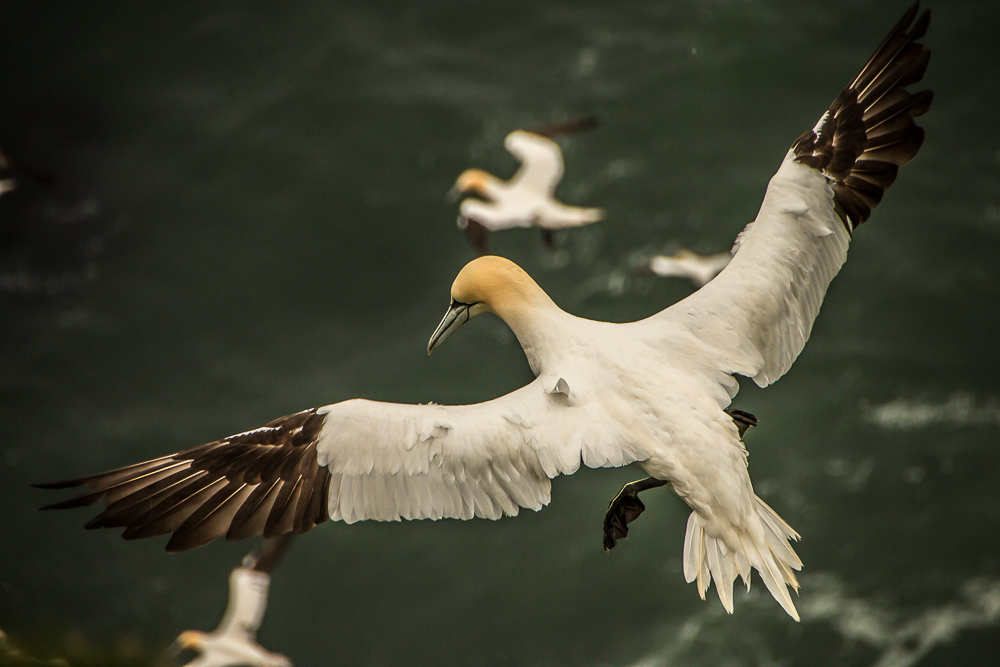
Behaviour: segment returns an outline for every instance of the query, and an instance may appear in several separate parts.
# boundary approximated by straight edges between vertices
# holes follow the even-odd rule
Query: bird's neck
[[[501,301],[494,305],[493,310],[511,329],[520,343],[532,369],[536,376],[551,370],[561,356],[575,318],[558,307],[544,291],[532,284],[533,289],[525,296],[516,300]]]

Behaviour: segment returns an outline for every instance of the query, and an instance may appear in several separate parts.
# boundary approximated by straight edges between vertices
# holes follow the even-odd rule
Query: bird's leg
[[[554,231],[542,227],[541,232],[543,243],[548,251],[553,252],[557,250],[557,244],[556,246]]]
[[[645,479],[636,481],[626,484],[611,502],[604,520],[604,535],[603,539],[605,550],[609,551],[616,546],[617,540],[627,538],[628,532],[628,524],[638,518],[645,508],[638,496],[640,492],[665,485],[668,482],[650,477]]]
[[[489,230],[484,225],[473,219],[463,216],[459,216],[458,225],[465,233],[470,244],[477,253],[481,256],[489,254]]]

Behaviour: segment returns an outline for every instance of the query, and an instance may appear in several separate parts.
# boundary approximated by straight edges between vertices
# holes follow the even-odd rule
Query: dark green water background
[[[472,256],[443,197],[460,170],[476,165],[506,177],[517,165],[501,146],[507,131],[588,113],[601,117],[601,128],[566,141],[565,201],[605,207],[606,222],[561,238],[565,250],[549,257],[532,231],[495,236],[494,250],[522,264],[563,308],[582,316],[620,321],[642,318],[689,294],[689,285],[632,273],[633,254],[686,247],[705,253],[724,250],[756,212],[767,181],[793,139],[814,122],[906,8],[904,2],[762,1],[435,3],[401,2],[32,2],[0,2],[0,145],[58,178],[53,192],[28,186],[0,202],[0,403],[0,626],[11,635],[78,633],[105,644],[134,636],[156,651],[185,628],[214,628],[225,602],[227,573],[254,544],[217,542],[181,556],[163,553],[164,539],[125,543],[112,531],[83,531],[91,511],[37,514],[35,508],[62,496],[29,488],[30,482],[76,477],[199,444],[297,410],[357,396],[398,401],[474,402],[512,390],[531,378],[519,346],[500,321],[480,317],[428,359],[425,342],[446,309],[452,277]],[[618,550],[603,553],[600,525],[608,501],[637,470],[588,470],[555,481],[550,508],[499,521],[326,524],[298,540],[275,576],[260,640],[304,665],[994,665],[1000,652],[1000,344],[1000,3],[992,1],[936,3],[927,43],[934,53],[925,81],[936,93],[923,149],[859,233],[804,352],[786,378],[764,391],[745,381],[735,404],[762,419],[747,439],[755,488],[802,536],[802,624],[791,622],[760,584],[738,596],[733,617],[683,581],[680,559],[687,507],[668,491],[647,493],[648,511]]]

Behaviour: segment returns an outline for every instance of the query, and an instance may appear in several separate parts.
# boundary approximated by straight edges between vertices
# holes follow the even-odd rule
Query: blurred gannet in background
[[[480,169],[468,169],[459,176],[449,195],[453,200],[468,192],[483,198],[467,198],[461,202],[458,226],[464,230],[473,248],[481,255],[488,253],[488,232],[519,227],[540,227],[547,247],[554,249],[553,231],[588,224],[601,220],[604,211],[597,208],[585,208],[565,205],[553,197],[554,190],[562,178],[564,165],[561,149],[550,137],[582,131],[598,124],[595,117],[588,117],[583,119],[550,125],[535,131],[517,130],[508,134],[505,140],[505,148],[521,161],[521,166],[510,180],[504,181]]]
[[[656,255],[649,260],[648,269],[659,277],[676,277],[687,278],[697,287],[701,287],[711,280],[726,267],[732,258],[732,254],[728,252],[719,253],[707,256],[703,256],[686,249],[682,249],[673,255]]]
[[[16,179],[6,173],[0,179],[0,196],[17,188],[17,184]],[[13,170],[5,152],[0,147],[0,172],[12,172]]]
[[[55,182],[51,174],[44,172],[13,158],[0,147],[0,172],[5,172],[0,179],[0,195],[17,188],[17,177],[24,177],[43,185],[50,186]]]
[[[638,465],[651,477],[625,486],[612,503],[605,521],[604,545],[610,549],[643,509],[638,492],[667,483],[691,508],[683,553],[683,572],[702,597],[713,580],[725,610],[733,612],[732,585],[738,574],[749,587],[752,567],[787,614],[799,619],[787,587],[799,587],[794,573],[802,564],[789,543],[799,535],[753,492],[741,432],[757,421],[749,414],[726,409],[738,389],[736,373],[766,387],[786,373],[805,345],[826,290],[844,262],[853,230],[866,220],[901,167],[916,155],[924,136],[912,119],[930,108],[931,91],[909,94],[904,88],[922,79],[930,53],[916,42],[929,26],[928,12],[918,18],[915,4],[812,130],[798,137],[771,179],[756,219],[740,236],[734,258],[715,279],[685,299],[642,321],[620,324],[586,320],[565,312],[516,264],[494,256],[480,257],[463,267],[452,286],[450,308],[427,344],[430,353],[472,317],[491,312],[504,320],[516,335],[537,378],[519,390],[485,403],[462,406],[392,404],[356,399],[298,412],[251,431],[124,468],[43,488],[89,487],[91,491],[48,508],[80,507],[105,499],[108,507],[86,527],[123,527],[126,540],[172,533],[166,549],[177,551],[202,545],[224,534],[228,539],[305,531],[328,519],[345,521],[516,516],[520,506],[537,510],[550,501],[551,478],[587,467]]]
[[[230,591],[228,604],[218,628],[211,633],[189,630],[180,634],[174,644],[180,650],[188,649],[198,651],[201,655],[185,667],[228,667],[233,666],[274,667],[291,667],[291,661],[285,656],[267,651],[256,642],[256,634],[266,609],[270,578],[268,574],[284,552],[291,538],[291,534],[285,534],[266,543],[259,556],[247,556],[242,566],[234,569],[229,578]]]

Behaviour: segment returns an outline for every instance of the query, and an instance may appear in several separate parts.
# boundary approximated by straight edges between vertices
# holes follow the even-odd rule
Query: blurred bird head
[[[468,193],[475,194],[489,199],[488,190],[491,181],[496,180],[493,176],[479,169],[468,169],[460,174],[454,185],[449,192],[447,196],[449,202],[454,203],[462,195]]]
[[[177,653],[184,650],[193,650],[201,648],[204,643],[205,633],[193,630],[189,630],[183,632],[177,637],[172,646]]]

